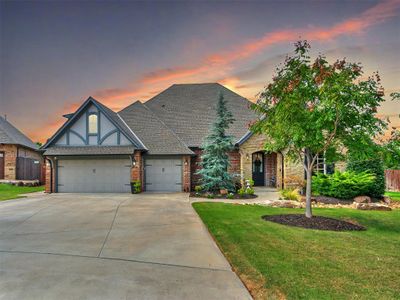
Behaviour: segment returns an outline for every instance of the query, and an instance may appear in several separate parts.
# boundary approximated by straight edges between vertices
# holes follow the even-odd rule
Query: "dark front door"
[[[5,161],[4,152],[0,152],[0,179],[4,179],[5,167]]]
[[[265,184],[264,164],[264,153],[262,152],[252,153],[252,177],[255,186],[264,186]]]

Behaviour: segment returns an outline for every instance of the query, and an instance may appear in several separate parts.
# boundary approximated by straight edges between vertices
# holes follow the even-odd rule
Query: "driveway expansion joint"
[[[100,256],[94,256],[84,255],[72,254],[58,253],[46,252],[30,251],[8,250],[0,250],[0,253],[13,254],[28,254],[47,255],[58,256],[71,257],[82,258],[95,259],[115,261],[130,262],[134,263],[147,264],[162,266],[168,267],[183,268],[202,270],[214,271],[223,272],[229,272],[233,273],[232,269],[211,268],[194,266],[174,264],[157,262],[146,261],[140,260],[120,258]]]

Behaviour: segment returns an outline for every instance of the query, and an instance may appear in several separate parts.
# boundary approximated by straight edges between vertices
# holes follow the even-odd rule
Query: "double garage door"
[[[57,176],[58,177],[57,184],[58,192],[91,193],[125,193],[130,192],[130,181],[131,163],[129,158],[125,159],[103,159],[61,159],[58,161]],[[144,162],[145,166],[144,170],[145,174],[145,185],[146,191],[161,192],[169,192],[182,191],[182,160],[179,158],[145,158]]]
[[[129,158],[127,159],[85,159],[63,160],[58,160],[58,192],[68,192],[83,193],[87,192],[100,193],[119,193],[130,192],[130,177],[131,163]]]

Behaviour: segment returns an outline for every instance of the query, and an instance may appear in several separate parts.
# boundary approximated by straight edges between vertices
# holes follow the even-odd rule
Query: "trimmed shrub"
[[[330,175],[319,174],[313,177],[312,186],[313,193],[316,195],[321,195],[333,197],[341,199],[351,199],[357,196],[363,195],[367,195],[374,183],[375,177],[374,175],[368,172],[362,172],[358,173],[352,172],[335,172],[334,174]]]
[[[379,198],[383,196],[385,192],[385,180],[384,167],[382,159],[377,159],[372,159],[360,161],[361,160],[355,161],[351,160],[348,162],[346,170],[356,172],[358,173],[366,171],[374,175],[375,177],[372,186],[371,184],[369,190],[364,194],[375,198]]]

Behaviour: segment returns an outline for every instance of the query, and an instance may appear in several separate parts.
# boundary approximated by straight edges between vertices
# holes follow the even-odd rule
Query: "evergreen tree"
[[[202,146],[203,150],[201,157],[201,167],[203,168],[196,173],[201,175],[202,190],[215,193],[222,189],[226,189],[230,191],[234,191],[233,177],[228,173],[229,161],[228,152],[232,150],[234,146],[233,141],[233,137],[226,134],[226,131],[233,122],[234,120],[232,113],[228,110],[222,93],[220,93],[218,102],[216,108],[217,116],[215,122],[213,123],[209,133]]]

